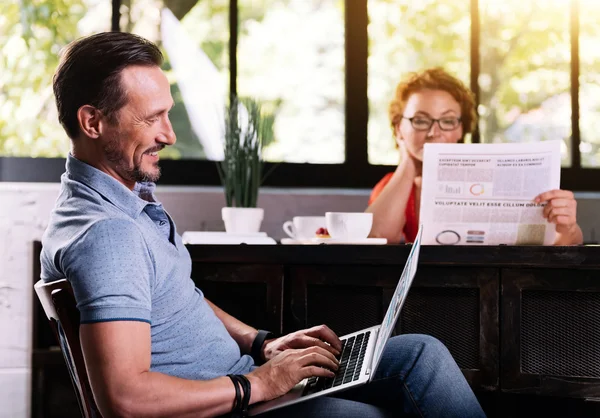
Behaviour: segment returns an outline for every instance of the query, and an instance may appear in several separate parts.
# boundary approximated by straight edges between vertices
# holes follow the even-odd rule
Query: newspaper
[[[556,228],[543,217],[544,201],[537,205],[533,199],[540,193],[560,188],[560,141],[545,141],[536,143],[518,144],[425,144],[420,213],[420,222],[423,226],[423,245],[551,245],[555,240]]]

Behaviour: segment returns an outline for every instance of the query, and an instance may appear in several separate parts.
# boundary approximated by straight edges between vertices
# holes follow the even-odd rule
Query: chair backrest
[[[67,280],[63,279],[57,281],[46,283],[41,280],[36,283],[34,288],[59,343],[74,387],[82,414],[84,418],[96,418],[101,417],[94,400],[85,366],[79,338],[79,328],[80,318],[71,287]]]

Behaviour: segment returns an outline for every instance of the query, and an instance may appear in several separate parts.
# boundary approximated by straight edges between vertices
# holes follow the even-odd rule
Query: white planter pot
[[[226,207],[222,207],[222,218],[224,222],[226,232],[229,233],[242,234],[255,233],[260,231],[261,224],[264,217],[264,210],[261,208],[248,208]]]

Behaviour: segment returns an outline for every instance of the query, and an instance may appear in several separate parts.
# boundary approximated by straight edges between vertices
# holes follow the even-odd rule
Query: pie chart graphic
[[[472,195],[477,196],[482,195],[484,192],[484,188],[483,184],[475,183],[470,186],[469,190]]]
[[[459,234],[455,231],[451,230],[444,230],[437,234],[436,238],[436,242],[441,245],[455,245],[459,243],[461,238]]]

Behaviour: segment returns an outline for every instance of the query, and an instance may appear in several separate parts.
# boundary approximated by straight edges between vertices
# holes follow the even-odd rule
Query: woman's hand
[[[417,160],[414,156],[409,153],[406,145],[403,140],[398,140],[397,143],[398,143],[400,158],[398,169],[402,171],[404,175],[407,175],[413,178],[421,175],[422,165],[422,161]]]
[[[581,244],[583,240],[582,233],[577,223],[576,214],[577,203],[572,192],[567,190],[558,189],[545,192],[537,196],[534,200],[537,203],[547,202],[543,212],[544,217],[551,223],[556,224],[557,239],[554,245],[568,245]]]

